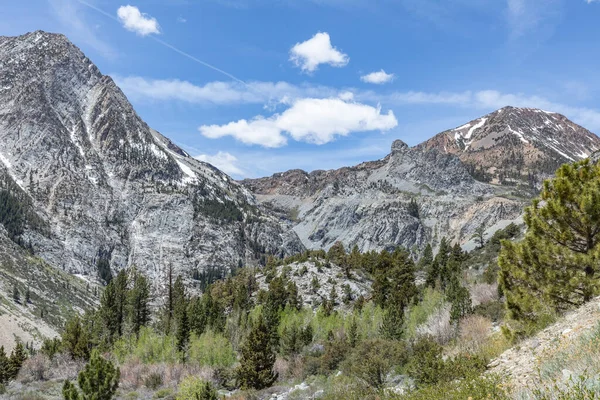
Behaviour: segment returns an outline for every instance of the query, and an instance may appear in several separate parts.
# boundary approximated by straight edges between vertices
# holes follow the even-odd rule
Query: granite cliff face
[[[28,201],[35,224],[28,222],[20,240],[51,265],[72,273],[97,276],[97,260],[107,259],[114,270],[134,265],[154,278],[161,276],[169,263],[188,278],[195,269],[201,272],[210,269],[221,270],[237,266],[240,261],[246,264],[255,263],[266,254],[289,255],[304,249],[295,233],[282,222],[264,212],[250,192],[210,165],[196,160],[143,122],[111,78],[102,74],[91,61],[62,35],[35,32],[18,37],[0,37],[0,181],[3,189],[17,192]]]
[[[524,201],[506,198],[507,192],[490,185],[476,181],[457,157],[432,150],[413,148],[398,140],[393,143],[390,154],[383,159],[337,170],[307,172],[294,170],[259,179],[245,180],[241,182],[256,194],[257,198],[267,206],[294,221],[294,229],[307,248],[328,248],[337,241],[342,241],[347,249],[357,245],[361,251],[376,250],[399,245],[418,253],[430,242],[437,244],[444,235],[460,243],[467,242],[480,223],[491,229],[500,227],[520,216]]]
[[[562,115],[537,109],[509,107],[505,107],[457,128],[442,132],[418,146],[424,149],[436,149],[441,152],[457,155],[467,166],[472,174],[478,179],[491,182],[512,185],[526,183],[533,187],[540,187],[543,180],[551,177],[561,164],[582,160],[600,148],[600,138],[586,129],[572,122]]]

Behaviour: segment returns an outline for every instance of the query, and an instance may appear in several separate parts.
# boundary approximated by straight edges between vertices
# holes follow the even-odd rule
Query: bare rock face
[[[294,232],[277,219],[263,211],[252,194],[213,166],[197,161],[142,121],[124,95],[110,77],[101,74],[97,67],[75,46],[61,35],[36,32],[17,37],[0,37],[0,178],[11,181],[30,198],[36,214],[48,229],[42,230],[29,226],[21,238],[40,256],[52,265],[72,273],[95,275],[98,258],[107,258],[114,270],[133,265],[158,280],[169,263],[187,278],[196,268],[200,273],[207,268],[228,269],[241,263],[255,263],[266,254],[284,255],[302,251],[304,247]]]
[[[395,141],[392,146],[391,153],[383,159],[337,170],[307,172],[296,170],[276,174],[270,177],[242,181],[244,185],[254,192],[259,200],[272,209],[290,217],[294,222],[294,229],[308,249],[329,248],[337,241],[341,241],[348,250],[356,244],[361,251],[378,250],[389,247],[402,246],[416,253],[422,251],[427,243],[437,244],[444,235],[460,243],[466,242],[481,223],[492,229],[519,217],[523,206],[523,201],[498,196],[496,187],[476,181],[464,165],[456,156],[442,153],[434,149],[410,148],[401,141]],[[416,201],[418,210],[409,204],[412,200]]]
[[[509,107],[505,107],[492,113],[457,128],[442,132],[418,146],[424,149],[436,149],[441,152],[457,155],[468,167],[470,171],[477,179],[497,183],[513,185],[525,182],[533,187],[540,187],[544,179],[551,177],[561,164],[577,161],[587,158],[595,151],[600,149],[600,138],[586,129],[572,122],[562,115],[537,109]]]

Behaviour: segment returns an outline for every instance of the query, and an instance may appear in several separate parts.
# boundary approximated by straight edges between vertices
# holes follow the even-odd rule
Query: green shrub
[[[566,385],[559,386],[559,384],[555,383],[549,388],[542,389],[537,387],[533,392],[533,398],[536,400],[590,400],[600,398],[600,383],[596,380],[587,378],[586,376],[581,376],[576,379],[570,378]]]
[[[189,346],[189,361],[196,362],[200,365],[214,367],[231,367],[236,361],[236,355],[231,344],[227,338],[220,334],[209,331],[199,336],[192,334]]]
[[[474,307],[473,310],[474,314],[482,316],[488,318],[494,322],[498,322],[503,320],[505,314],[505,310],[504,303],[500,301],[493,301],[481,304]]]
[[[176,399],[179,400],[217,400],[218,398],[216,391],[211,383],[191,376],[190,376],[183,380],[179,387]]]
[[[374,339],[361,342],[347,359],[344,363],[343,370],[349,374],[354,376],[364,381],[369,385],[378,389],[382,387],[385,382],[385,378],[393,367],[403,365],[406,361],[406,349],[402,343],[395,341],[388,341],[380,339]]]
[[[154,394],[153,398],[158,399],[172,398],[173,393],[173,389],[169,388],[164,388],[159,390]]]
[[[440,382],[448,382],[459,379],[468,378],[474,378],[484,371],[489,361],[481,356],[468,354],[460,355],[444,360],[442,357],[442,347],[431,338],[422,338],[414,344],[411,358],[407,368],[409,373],[416,381],[419,386],[434,385]]]
[[[512,399],[502,385],[502,380],[497,375],[490,375],[488,376],[480,376],[459,381],[445,382],[435,385],[427,386],[411,392],[405,395],[390,396],[390,398],[396,400],[499,400],[508,400]]]
[[[140,331],[139,338],[136,339],[135,335],[131,335],[120,339],[116,341],[113,347],[113,354],[116,356],[120,363],[124,363],[127,359],[135,358],[139,359],[142,363],[146,364],[159,363],[163,362],[168,363],[175,363],[179,360],[175,341],[174,337],[167,335],[160,335],[150,328],[146,327],[142,327]]]

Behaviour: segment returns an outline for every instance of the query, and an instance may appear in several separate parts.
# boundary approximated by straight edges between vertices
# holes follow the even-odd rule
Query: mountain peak
[[[574,123],[561,114],[534,108],[523,108],[507,106],[451,130],[442,132],[417,147],[424,148],[435,148],[443,152],[457,155],[479,179],[496,183],[516,184],[521,180],[537,186],[563,163],[576,161],[587,158],[593,152],[600,149],[600,138],[584,128]]]
[[[392,143],[391,150],[392,153],[398,152],[402,152],[406,150],[409,146],[403,141],[399,139],[397,139]]]

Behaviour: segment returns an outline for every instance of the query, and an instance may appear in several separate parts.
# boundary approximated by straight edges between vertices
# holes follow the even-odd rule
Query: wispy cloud
[[[600,131],[600,111],[594,109],[572,106],[540,96],[521,93],[507,93],[495,90],[488,90],[453,92],[395,91],[383,92],[349,88],[339,89],[331,87],[307,84],[297,85],[286,82],[251,82],[244,84],[217,81],[198,86],[186,81],[174,80],[155,80],[138,77],[124,77],[114,76],[115,80],[129,97],[137,101],[181,101],[196,104],[210,103],[221,105],[256,104],[293,104],[299,100],[308,98],[317,99],[337,98],[347,101],[376,104],[380,103],[388,107],[398,107],[410,105],[435,105],[476,109],[487,111],[509,105],[515,106],[540,108],[561,113],[589,129]]]
[[[141,12],[137,7],[129,5],[118,7],[117,15],[124,28],[141,36],[146,36],[152,34],[160,34],[160,28],[157,20]]]
[[[329,87],[314,85],[296,85],[285,82],[251,82],[245,83],[216,81],[207,83],[203,85],[195,85],[190,82],[174,79],[149,79],[135,76],[125,77],[113,75],[114,80],[129,97],[136,101],[180,101],[199,104],[208,103],[223,105],[240,104],[270,104],[289,103],[296,99],[306,97],[330,97],[335,96],[344,91]]]
[[[383,114],[380,109],[368,105],[339,98],[330,98],[324,99],[306,98],[295,101],[285,112],[267,118],[258,116],[248,121],[244,119],[223,125],[200,126],[199,130],[205,137],[214,139],[229,136],[244,143],[260,145],[264,147],[281,147],[287,143],[286,133],[297,141],[319,144],[323,144],[333,141],[336,136],[345,136],[353,132],[376,131],[385,131],[396,127],[398,123],[392,111]]]
[[[195,157],[197,159],[211,164],[227,174],[239,177],[243,176],[247,173],[238,166],[238,158],[227,152],[219,151],[218,153],[213,155],[205,154],[201,154]]]
[[[389,74],[382,70],[375,72],[370,73],[360,77],[363,82],[375,84],[383,84],[388,83],[394,80],[395,76],[394,74]]]
[[[507,7],[508,23],[511,39],[517,39],[536,32],[540,30],[545,31],[552,30],[560,16],[562,5],[562,0],[507,0]]]
[[[329,34],[325,32],[319,32],[310,39],[304,42],[298,43],[291,48],[290,53],[290,59],[295,65],[299,67],[305,72],[311,73],[317,70],[320,64],[327,64],[334,67],[342,67],[347,65],[349,61],[348,55],[343,53],[332,46]]]

